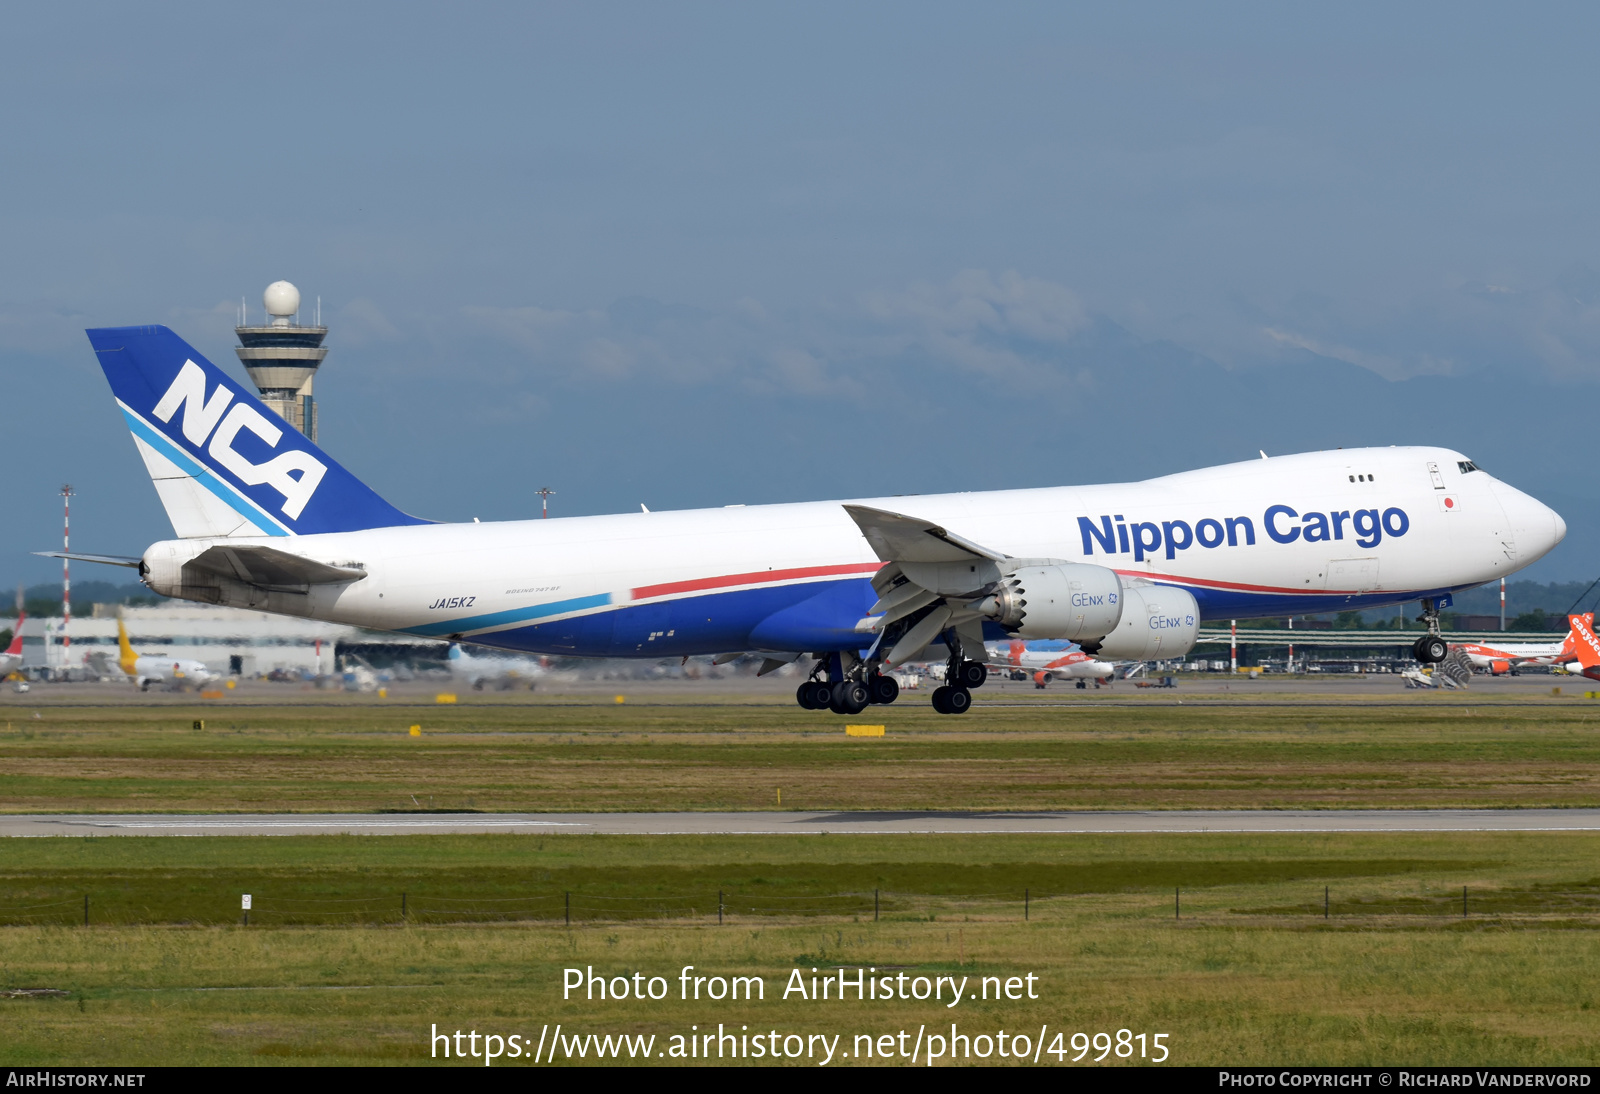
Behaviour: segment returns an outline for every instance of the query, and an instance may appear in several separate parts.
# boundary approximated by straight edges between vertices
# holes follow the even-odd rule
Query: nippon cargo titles
[[[1268,540],[1278,544],[1350,541],[1362,549],[1376,548],[1385,538],[1402,538],[1412,526],[1408,513],[1398,507],[1302,512],[1287,504],[1268,505],[1258,519],[1245,515],[1203,518],[1198,520],[1129,521],[1121,513],[1077,518],[1084,556],[1131,554],[1135,563],[1160,556],[1174,561],[1180,552],[1196,549],[1213,550],[1222,547],[1256,547],[1258,531]]]

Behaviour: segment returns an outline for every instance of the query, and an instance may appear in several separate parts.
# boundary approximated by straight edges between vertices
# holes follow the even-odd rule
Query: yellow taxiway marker
[[[885,725],[848,725],[845,727],[847,735],[854,737],[881,737],[885,735]]]
[[[453,704],[457,702],[457,696],[453,693],[440,693],[436,695],[436,703],[441,704]]]
[[[422,734],[420,725],[413,725],[409,727],[409,735],[413,737],[420,737]]]

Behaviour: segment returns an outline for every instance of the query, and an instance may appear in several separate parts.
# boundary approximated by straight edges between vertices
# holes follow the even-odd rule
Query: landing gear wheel
[[[825,681],[809,680],[800,686],[797,692],[797,701],[803,708],[811,710],[821,710],[828,709],[831,703],[832,693],[832,686]]]
[[[931,698],[931,704],[936,712],[940,714],[947,714],[951,713],[947,702],[949,694],[953,689],[947,686],[941,686],[933,691]]]
[[[871,704],[886,705],[892,703],[899,697],[899,685],[892,676],[874,675],[868,679],[868,686]]]
[[[985,682],[988,676],[987,666],[982,662],[964,661],[958,666],[955,682],[957,686],[969,689],[975,689],[981,687]]]
[[[860,714],[870,702],[870,695],[866,685],[858,681],[846,680],[832,684],[830,708],[835,714],[848,715]]]
[[[945,701],[947,712],[951,714],[964,714],[970,709],[972,700],[970,691],[964,687],[951,687]]]
[[[1418,661],[1427,664],[1435,664],[1442,663],[1448,655],[1448,645],[1441,637],[1434,635],[1429,635],[1418,639],[1413,648],[1414,655]]]

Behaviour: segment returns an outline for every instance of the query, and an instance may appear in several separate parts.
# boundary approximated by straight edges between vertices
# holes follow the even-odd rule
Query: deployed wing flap
[[[267,589],[298,589],[313,585],[342,584],[362,580],[367,576],[365,570],[353,565],[331,565],[271,547],[252,545],[219,545],[207,549],[188,564],[204,570]]]
[[[948,628],[954,628],[964,648],[982,649],[981,619],[965,601],[991,587],[1002,576],[999,564],[1011,557],[968,540],[933,522],[918,517],[848,503],[844,507],[884,565],[872,581],[879,598],[857,629],[885,634],[891,626],[905,619],[911,628],[896,637],[884,663],[900,664],[920,654]]]
[[[859,505],[847,504],[843,507],[856,523],[881,560],[885,562],[969,562],[975,559],[1000,561],[1010,557],[991,550],[950,532],[938,524],[906,515]]]

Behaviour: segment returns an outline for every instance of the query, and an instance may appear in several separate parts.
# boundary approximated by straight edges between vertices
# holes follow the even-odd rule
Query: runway
[[[702,835],[959,834],[1310,833],[1520,831],[1600,831],[1600,809],[1529,809],[1519,810],[1209,811],[960,813],[954,812],[747,812],[519,814],[16,815],[0,817],[0,836],[275,836],[337,834],[383,835],[536,834]]]

